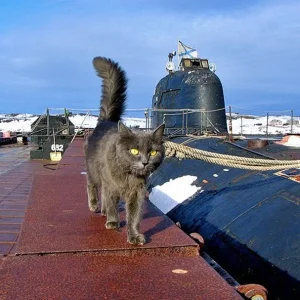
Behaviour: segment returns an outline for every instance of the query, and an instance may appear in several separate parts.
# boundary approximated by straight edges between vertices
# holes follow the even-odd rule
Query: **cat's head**
[[[119,161],[128,173],[133,174],[138,177],[146,177],[158,167],[161,163],[164,157],[165,150],[163,144],[163,136],[165,125],[163,124],[158,127],[154,130],[150,132],[132,131],[128,128],[120,121],[118,124],[119,139],[116,148],[116,153]]]

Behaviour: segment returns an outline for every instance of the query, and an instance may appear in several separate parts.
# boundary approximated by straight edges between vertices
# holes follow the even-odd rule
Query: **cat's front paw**
[[[90,204],[89,202],[89,207],[90,211],[95,212],[95,213],[99,212],[99,209],[98,204]]]
[[[106,222],[105,226],[107,230],[108,229],[116,229],[120,227],[120,226],[119,222],[113,221],[109,222]]]
[[[91,211],[96,213],[97,212],[99,212],[98,200],[96,199],[90,199],[89,197],[88,201],[88,205],[90,210]]]
[[[144,235],[142,234],[137,234],[139,235],[130,236],[129,235],[127,239],[128,243],[135,245],[143,245],[145,242],[146,241]]]

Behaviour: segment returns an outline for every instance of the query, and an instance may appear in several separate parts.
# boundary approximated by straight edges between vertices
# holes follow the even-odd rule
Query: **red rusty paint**
[[[199,245],[201,251],[204,247],[204,239],[199,233],[193,232],[195,233],[191,233],[190,235]]]
[[[44,165],[50,162],[45,161],[29,161],[29,155],[30,147],[21,147],[17,147],[5,148],[1,148],[2,159],[0,162],[1,175],[0,173],[0,255],[6,256],[15,253],[16,248],[15,247],[19,234],[24,215],[26,210],[34,175],[38,173],[43,174],[53,174],[48,169],[44,168]],[[18,163],[16,167],[16,162]]]
[[[0,299],[80,299],[144,299],[151,300],[162,299],[166,300],[171,299],[181,300],[192,299],[231,300],[242,299],[240,295],[230,286],[200,257],[157,257],[153,256],[127,257],[114,256],[102,257],[94,253],[72,254],[61,254],[40,256],[36,255],[27,255],[7,258],[3,263],[0,276]],[[175,270],[182,270],[187,272],[172,272]]]
[[[248,149],[258,149],[263,148],[267,146],[269,144],[267,140],[260,140],[256,139],[254,140],[248,140],[248,144],[247,145]]]
[[[300,175],[296,175],[295,177],[294,175],[294,179],[299,182],[300,182]]]
[[[219,276],[198,254],[198,245],[163,214],[148,201],[145,202],[141,231],[146,235],[147,243],[140,247],[133,246],[127,243],[126,238],[125,211],[120,212],[122,225],[119,231],[105,230],[105,218],[88,210],[86,191],[86,181],[84,172],[83,139],[76,139],[69,147],[59,165],[53,164],[50,169],[42,166],[51,162],[26,161],[22,167],[18,166],[18,172],[8,173],[0,175],[0,183],[13,189],[19,186],[18,194],[14,195],[14,200],[9,198],[10,194],[5,194],[0,204],[5,206],[6,214],[8,209],[18,211],[18,204],[25,210],[29,197],[29,205],[22,229],[20,241],[16,250],[16,243],[2,243],[1,254],[9,256],[1,260],[0,285],[0,299],[68,299],[144,299],[241,299],[240,295]],[[12,239],[12,233],[17,234],[21,224],[0,224],[4,230],[10,233],[1,237]],[[29,194],[33,176],[34,180],[30,195]],[[14,256],[8,255],[16,252],[20,255]],[[17,216],[20,223],[23,219]]]
[[[84,160],[82,156],[63,156],[63,157],[60,162],[60,165],[70,165],[81,166],[85,166],[85,164]]]
[[[265,300],[267,299],[267,295],[268,293],[266,288],[261,285],[255,284],[248,284],[246,285],[241,285],[236,287],[236,290],[243,295],[248,299],[250,299],[255,296],[258,295],[262,297]]]
[[[86,180],[84,175],[65,175],[61,176],[57,175],[52,177],[40,175],[35,177],[33,184],[30,203],[22,233],[18,252],[23,253],[31,252],[41,253],[84,251],[99,251],[103,253],[109,250],[128,250],[136,248],[127,243],[125,219],[125,211],[123,210],[120,215],[120,219],[122,226],[119,231],[113,231],[105,229],[105,224],[106,218],[98,214],[92,213],[88,208],[86,190]],[[150,249],[148,253],[152,253],[151,249],[155,248],[160,249],[165,253],[169,249],[171,254],[175,247],[177,253],[179,248],[185,253],[196,255],[198,252],[197,244],[183,232],[167,217],[162,213],[149,201],[145,201],[144,210],[141,226],[141,231],[145,234],[147,242],[140,248]]]
[[[284,169],[286,170],[279,171],[273,174],[280,176],[281,176],[290,180],[292,180],[296,182],[300,182],[300,173],[299,175],[300,170],[298,169]]]

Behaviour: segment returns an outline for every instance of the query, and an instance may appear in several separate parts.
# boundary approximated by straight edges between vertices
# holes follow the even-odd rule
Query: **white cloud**
[[[172,10],[128,11],[122,15],[120,11],[102,12],[99,6],[95,6],[94,12],[77,12],[70,14],[59,13],[42,20],[43,16],[33,18],[31,26],[6,31],[0,38],[1,52],[0,61],[2,69],[0,75],[0,89],[7,85],[9,79],[17,88],[27,82],[31,87],[38,86],[42,87],[57,86],[88,87],[92,93],[99,93],[99,80],[94,74],[91,63],[92,58],[98,55],[109,56],[118,60],[127,72],[130,79],[131,97],[142,94],[142,100],[133,98],[130,107],[142,107],[150,105],[153,90],[159,79],[166,74],[164,68],[168,53],[176,48],[178,38],[196,48],[202,57],[206,57],[217,64],[217,74],[220,78],[226,91],[236,91],[236,99],[240,98],[240,93],[245,91],[254,92],[286,94],[291,93],[300,95],[299,75],[300,63],[298,56],[300,52],[300,21],[299,17],[300,3],[294,1],[281,4],[267,4],[238,10],[212,13],[197,11],[196,13]],[[86,98],[91,100],[86,106],[99,106],[87,91]]]

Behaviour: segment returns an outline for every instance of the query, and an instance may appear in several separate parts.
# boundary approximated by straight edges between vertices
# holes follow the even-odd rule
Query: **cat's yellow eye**
[[[150,153],[151,156],[155,156],[157,153],[157,151],[156,150],[152,150]]]
[[[133,148],[131,149],[130,150],[131,154],[136,155],[138,155],[139,154],[139,150],[138,150],[134,148]]]

